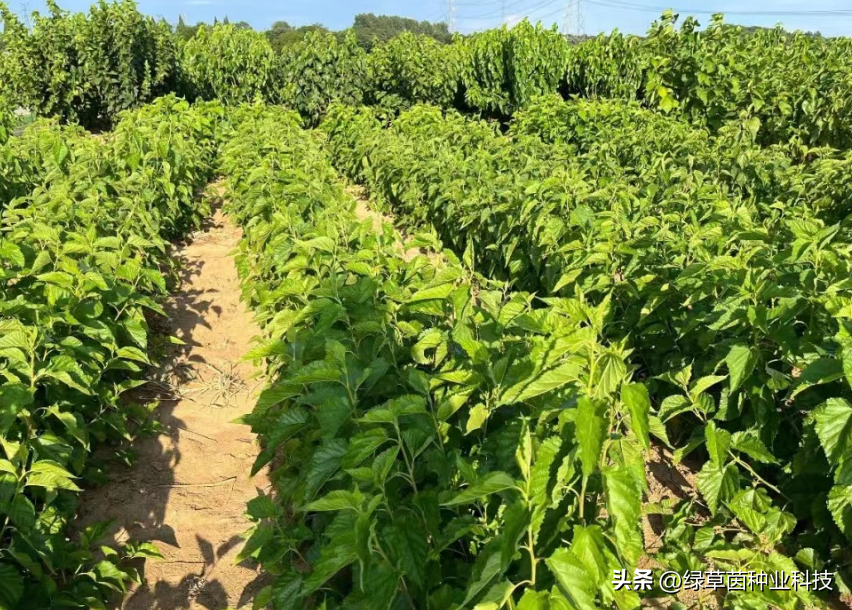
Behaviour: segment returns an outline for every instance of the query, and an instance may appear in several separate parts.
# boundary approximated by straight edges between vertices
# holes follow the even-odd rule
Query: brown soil
[[[695,478],[697,474],[683,463],[675,464],[671,451],[659,445],[653,445],[648,453],[645,470],[648,484],[647,503],[659,504],[669,502],[673,503],[688,498],[699,500]],[[663,521],[660,515],[643,515],[644,536],[646,552],[651,555],[657,552],[662,545]]]
[[[645,468],[648,487],[646,504],[673,505],[684,499],[700,502],[696,481],[696,470],[683,462],[675,463],[672,452],[660,445],[652,445],[647,457]],[[702,589],[698,591],[684,589],[675,595],[662,598],[647,598],[642,600],[642,607],[647,609],[664,610],[671,608],[676,601],[688,608],[703,608],[711,609],[720,608],[721,592]],[[655,514],[644,514],[642,518],[646,556],[640,559],[639,567],[653,569],[656,575],[661,574],[661,565],[653,558],[663,545],[664,525],[662,516]]]
[[[166,332],[178,337],[186,344],[175,348],[158,374],[157,388],[169,390],[155,415],[164,429],[162,436],[144,438],[134,444],[139,460],[132,469],[110,468],[110,482],[85,494],[80,515],[81,525],[109,519],[117,522],[116,540],[122,542],[128,539],[154,541],[166,559],[147,561],[143,569],[146,584],[133,590],[121,607],[128,610],[168,610],[206,608],[213,610],[246,607],[265,582],[257,567],[244,562],[236,566],[234,560],[242,545],[242,535],[250,525],[245,516],[246,502],[270,485],[265,473],[249,478],[258,449],[249,427],[231,422],[236,418],[251,411],[258,386],[252,364],[240,361],[259,331],[241,303],[237,270],[229,255],[240,238],[241,232],[218,209],[209,224],[173,253],[182,264],[181,286],[167,304],[168,318]]]

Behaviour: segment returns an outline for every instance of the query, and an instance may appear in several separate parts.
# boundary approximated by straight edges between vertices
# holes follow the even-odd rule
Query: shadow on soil
[[[160,363],[151,376],[151,381],[133,393],[129,400],[143,404],[160,403],[151,415],[160,431],[160,436],[140,438],[132,445],[138,459],[133,467],[113,462],[107,465],[108,480],[104,484],[87,490],[80,503],[77,524],[81,528],[100,521],[114,521],[111,534],[114,543],[119,544],[132,540],[164,543],[179,548],[176,532],[168,523],[167,514],[170,498],[179,486],[173,470],[181,460],[180,446],[189,443],[214,443],[213,439],[192,431],[174,412],[179,401],[193,399],[180,393],[180,387],[194,380],[206,360],[191,351],[199,344],[193,336],[200,327],[210,328],[208,312],[221,313],[208,297],[210,290],[192,290],[192,280],[206,264],[202,261],[192,261],[176,252],[172,254],[179,267],[179,283],[165,306],[166,318],[156,317],[149,320],[153,336],[165,337],[174,336],[181,340],[181,345],[160,341],[153,355]],[[242,543],[238,535],[215,548],[209,540],[196,535],[196,543],[204,561],[176,562],[196,564],[179,583],[151,582],[138,588],[122,602],[118,601],[113,607],[129,610],[176,610],[193,606],[221,610],[230,607],[224,586],[216,578],[216,566],[224,556]],[[266,583],[266,575],[258,575],[241,592],[237,607],[247,605]],[[144,579],[146,565],[141,563],[136,566]],[[240,566],[255,572],[255,567],[245,562]]]

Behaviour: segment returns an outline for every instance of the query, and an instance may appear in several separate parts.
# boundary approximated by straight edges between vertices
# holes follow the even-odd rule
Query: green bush
[[[218,24],[212,27],[201,26],[196,34],[180,50],[182,91],[189,97],[210,100],[217,99],[226,104],[257,101],[274,101],[274,84],[277,78],[279,64],[271,45],[263,34],[231,25]]]
[[[367,77],[366,51],[359,47],[354,36],[349,34],[340,43],[333,34],[319,31],[307,33],[303,40],[286,49],[282,55],[283,75],[279,92],[281,101],[295,110],[311,125],[318,124],[331,102],[337,101],[347,104],[361,104],[364,94],[363,90]]]
[[[512,29],[505,28],[490,30],[467,38],[461,44],[463,75],[467,103],[472,109],[491,114],[507,117],[534,97],[544,94],[556,92],[565,78],[570,50],[568,41],[554,29],[545,29],[539,24],[534,26],[525,20]]]
[[[82,482],[97,480],[98,467],[90,455],[100,446],[132,440],[151,414],[148,409],[122,399],[122,393],[142,385],[148,362],[149,315],[163,312],[160,302],[166,291],[167,241],[197,227],[204,211],[196,194],[213,174],[218,104],[193,108],[171,96],[144,108],[123,114],[114,132],[98,140],[77,127],[59,127],[47,121],[30,127],[20,144],[16,136],[0,149],[0,161],[7,147],[14,147],[13,161],[27,156],[32,171],[22,177],[33,183],[29,193],[9,202],[3,210],[0,237],[0,608],[22,610],[54,608],[103,608],[110,597],[141,577],[128,559],[160,556],[154,545],[129,543],[117,550],[99,546],[107,527],[94,524],[73,537],[68,534]]]
[[[460,70],[458,47],[441,43],[428,36],[405,32],[386,43],[374,47],[368,57],[369,82],[366,103],[397,112],[420,102],[446,107],[452,106],[459,90]]]
[[[5,24],[4,51],[0,64],[0,81],[11,101],[39,115],[57,116],[66,121],[76,121],[89,128],[109,127],[120,112],[151,100],[172,90],[176,68],[175,44],[168,25],[141,14],[132,0],[109,3],[102,1],[92,6],[88,14],[63,12],[53,0],[48,0],[49,15],[33,14],[33,30],[27,29],[6,5],[0,3],[0,16]]]

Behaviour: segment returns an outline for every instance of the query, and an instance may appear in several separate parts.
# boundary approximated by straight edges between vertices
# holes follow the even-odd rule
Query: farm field
[[[707,28],[665,12],[643,38],[613,33],[574,44],[556,31],[527,23],[443,41],[409,32],[365,48],[354,35],[314,31],[277,51],[262,33],[225,24],[201,28],[185,41],[126,1],[71,15],[53,5],[29,27],[3,5],[0,53],[0,610],[74,608],[531,610],[840,608],[852,606],[852,155],[850,39],[733,27],[714,17]],[[678,576],[673,591],[657,579],[663,572]]]

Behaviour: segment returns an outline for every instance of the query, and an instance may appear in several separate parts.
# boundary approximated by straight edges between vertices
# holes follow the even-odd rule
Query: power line
[[[616,0],[584,0],[589,4],[611,8],[619,8],[636,11],[661,13],[668,10],[678,13],[689,14],[700,14],[711,15],[721,13],[727,15],[756,16],[835,16],[852,15],[852,9],[841,9],[801,11],[783,10],[774,11],[758,10],[716,10],[670,7],[656,6],[638,4]]]
[[[519,8],[517,12],[528,16],[533,14],[536,11],[547,8],[557,3],[560,3],[564,0],[544,0],[544,1],[525,8]],[[474,15],[467,15],[459,19],[461,20],[484,19],[496,19],[500,14],[496,12],[490,12]],[[519,7],[525,3],[525,0],[520,1],[522,2],[514,2],[506,5],[505,9],[510,9],[514,12],[516,12],[516,7]],[[560,11],[564,10],[560,6]]]

